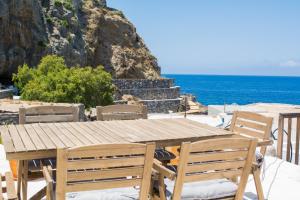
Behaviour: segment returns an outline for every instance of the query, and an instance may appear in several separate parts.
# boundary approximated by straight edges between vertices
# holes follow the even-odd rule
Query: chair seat
[[[66,199],[73,200],[138,200],[139,198],[139,190],[136,189],[132,187],[130,188],[122,188],[105,190],[101,190],[82,192],[67,193]]]
[[[154,156],[157,160],[162,161],[169,161],[176,158],[176,156],[172,153],[164,149],[156,149],[155,152]]]
[[[185,183],[183,189],[181,199],[184,200],[206,200],[217,199],[227,197],[231,197],[235,195],[238,188],[238,186],[234,183],[226,179],[217,179],[219,180],[214,180],[197,182],[189,183]],[[167,189],[167,200],[171,200],[171,197],[173,190],[175,182],[169,180],[165,180],[165,182]]]

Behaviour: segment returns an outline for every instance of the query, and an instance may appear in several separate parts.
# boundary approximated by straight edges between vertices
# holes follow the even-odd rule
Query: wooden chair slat
[[[74,106],[63,106],[51,105],[49,106],[37,106],[26,108],[25,109],[27,115],[48,115],[49,113],[56,114],[62,114],[73,113],[74,111]]]
[[[288,124],[287,139],[287,147],[286,156],[286,160],[287,160],[289,161],[291,157],[290,152],[291,148],[291,144],[292,128],[292,118],[288,118]]]
[[[227,140],[218,140],[220,139],[211,140],[212,142],[212,144],[208,143],[203,143],[202,141],[193,143],[191,145],[191,152],[196,152],[209,151],[214,150],[214,151],[218,150],[231,149],[231,150],[236,149],[241,149],[245,148],[248,143],[249,146],[249,140],[240,138],[234,138],[236,139],[232,139],[230,145]],[[201,143],[203,145],[198,145]]]
[[[121,104],[123,105],[117,105],[103,106],[105,107],[99,106],[96,108],[97,112],[97,120],[103,121],[120,120],[128,120],[143,119],[147,119],[147,112],[148,112],[146,107],[142,105],[127,105]]]
[[[241,176],[243,170],[225,170],[227,171],[217,172],[207,173],[199,174],[195,174],[187,176],[185,176],[184,182],[195,182],[200,180],[203,181],[211,180],[216,179],[231,179],[235,177]]]
[[[218,162],[210,164],[208,163],[209,164],[202,163],[204,164],[198,164],[188,165],[186,168],[186,173],[193,173],[206,171],[211,170],[222,170],[233,169],[237,169],[242,168],[245,164],[245,160],[241,161],[230,161]]]
[[[19,109],[19,124],[34,123],[56,122],[66,122],[79,121],[79,108],[74,106],[35,106],[37,107],[33,107],[25,108],[23,107]]]
[[[98,190],[109,189],[125,187],[131,187],[139,185],[141,185],[142,179],[128,179],[126,180],[107,181],[97,182],[93,182],[74,184],[68,184],[66,187],[66,192],[70,192],[87,191]]]
[[[96,156],[100,157],[113,156],[130,155],[134,154],[138,155],[141,154],[145,154],[146,152],[144,145],[136,144],[112,144],[108,146],[105,145],[99,146],[100,145],[82,147],[80,148],[75,148],[71,151],[68,152],[68,156],[69,158],[73,158],[77,156],[82,157],[84,157],[88,155],[90,157],[96,157]]]
[[[250,136],[255,138],[262,139],[264,138],[265,134],[262,132],[255,131],[254,129],[250,129],[242,127],[236,127],[233,129],[235,133],[236,132],[237,132],[242,135]]]
[[[244,157],[247,156],[248,152],[247,150],[242,150],[244,151],[220,151],[213,153],[210,152],[197,154],[191,154],[188,161],[189,163],[196,162],[204,162],[211,161],[226,160],[230,160],[246,158]]]
[[[26,118],[26,122],[29,123],[33,123],[40,122],[38,123],[51,122],[62,122],[73,121],[73,115],[39,115],[35,116],[27,116]]]
[[[98,179],[117,178],[122,178],[130,176],[137,176],[141,178],[142,178],[144,168],[142,167],[130,167],[132,168],[128,168],[124,169],[125,168],[117,169],[97,170],[84,171],[80,172],[81,171],[73,172],[68,172],[67,176],[69,181],[74,181],[93,180]]]
[[[248,127],[252,129],[258,130],[259,131],[264,132],[266,128],[266,124],[261,124],[250,121],[247,121],[241,118],[239,118],[236,120],[236,124],[241,126],[244,127],[242,126]]]
[[[235,113],[238,113],[238,118],[249,119],[251,119],[251,121],[256,121],[256,122],[268,124],[269,122],[272,118],[266,117],[260,114],[255,113],[251,112],[243,111],[239,111]]]
[[[108,159],[80,160],[76,160],[67,162],[67,168],[70,170],[91,169],[94,168],[106,168],[117,167],[136,166],[140,166],[144,164],[145,157],[132,157],[130,158],[124,158],[112,159]]]

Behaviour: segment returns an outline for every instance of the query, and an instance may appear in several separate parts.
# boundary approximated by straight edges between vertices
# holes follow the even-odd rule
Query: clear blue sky
[[[142,36],[150,50],[157,57],[163,73],[229,74],[262,75],[293,75],[300,76],[300,0],[107,0],[110,7],[116,8],[122,10],[127,17],[136,26],[138,33]]]

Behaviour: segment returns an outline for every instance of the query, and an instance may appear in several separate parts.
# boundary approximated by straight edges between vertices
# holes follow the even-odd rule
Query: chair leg
[[[158,178],[159,184],[159,191],[160,199],[162,200],[166,200],[166,192],[165,194],[166,188],[164,182],[164,177],[163,175],[159,175],[159,180]]]
[[[261,173],[260,169],[255,169],[251,172],[253,172],[253,175],[255,183],[257,193],[258,199],[259,200],[264,200],[264,197],[262,185],[260,177],[260,171]]]
[[[28,178],[28,161],[23,161],[23,171],[22,175],[23,173],[22,182],[22,198],[23,200],[27,200],[27,194]]]
[[[18,164],[18,170],[17,185],[17,193],[19,200],[21,197],[20,195],[21,191],[21,185],[22,179],[23,173],[22,175],[23,169],[23,161],[19,161]]]

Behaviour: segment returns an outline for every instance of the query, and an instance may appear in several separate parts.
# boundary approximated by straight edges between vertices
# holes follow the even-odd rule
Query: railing
[[[286,161],[293,162],[298,165],[299,163],[299,152],[300,132],[300,113],[280,113],[279,115],[278,134],[277,155],[278,157],[282,159],[283,157],[283,152],[284,136],[287,135],[286,150]],[[294,148],[293,147],[292,141],[292,137],[296,137],[295,138],[296,143]],[[295,159],[292,158],[293,154],[292,149],[293,151],[293,148],[295,153]],[[285,122],[287,122],[287,131],[285,131]],[[293,125],[294,125],[296,131],[294,132],[293,131]],[[294,123],[292,123],[296,121],[296,128]],[[296,133],[296,135],[292,135],[294,134],[292,133]]]

